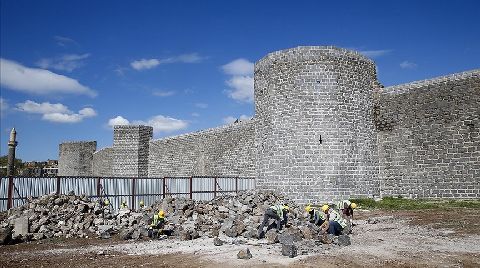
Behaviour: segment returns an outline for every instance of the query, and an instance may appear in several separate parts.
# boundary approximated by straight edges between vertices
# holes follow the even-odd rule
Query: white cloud
[[[0,111],[2,112],[7,110],[8,108],[9,110],[9,105],[7,101],[7,100],[4,99],[0,97]]]
[[[253,102],[254,96],[254,80],[253,76],[254,68],[254,64],[245,59],[240,58],[233,61],[222,66],[222,70],[227,74],[232,75],[229,80],[226,81],[226,84],[231,88],[227,92],[229,97],[238,101],[243,102]]]
[[[168,91],[161,90],[153,92],[154,97],[155,96],[164,97],[171,96],[175,94],[175,91]]]
[[[56,40],[57,45],[64,47],[65,47],[70,44],[79,45],[76,41],[70,38],[61,36],[54,36],[55,42]]]
[[[53,69],[57,70],[70,72],[84,65],[84,63],[82,60],[87,58],[91,55],[87,53],[82,55],[72,54],[67,54],[59,57],[53,58],[44,58],[38,61],[36,65],[44,69]]]
[[[187,128],[189,124],[185,121],[161,115],[158,115],[153,117],[146,121],[134,121],[133,124],[138,125],[145,125],[152,126],[153,128],[154,133],[165,132],[171,132]]]
[[[208,104],[204,103],[197,103],[196,102],[195,107],[199,108],[204,109],[208,108]]]
[[[60,93],[69,94],[84,94],[94,98],[97,94],[97,93],[89,88],[81,84],[76,80],[63,75],[60,75],[44,69],[30,68],[24,66],[13,61],[7,60],[2,58],[0,61],[0,84],[10,89],[27,93],[38,94],[56,94]]]
[[[198,63],[202,61],[208,57],[203,57],[199,55],[197,54],[199,53],[191,53],[189,54],[184,54],[177,56],[167,58],[159,60],[161,64],[174,63],[179,63],[177,62],[184,63]]]
[[[71,113],[67,106],[64,105],[59,103],[55,104],[52,104],[47,102],[41,103],[37,103],[30,100],[28,100],[23,103],[20,103],[16,104],[16,110],[28,113],[46,114],[51,113]]]
[[[162,132],[166,133],[184,129],[188,127],[188,122],[182,120],[164,116],[162,115],[157,115],[145,121],[141,120],[136,120],[131,122],[127,119],[123,118],[122,116],[118,116],[109,120],[108,124],[111,128],[115,125],[145,125],[152,126],[154,133],[158,133]]]
[[[126,119],[121,116],[117,116],[117,117],[110,119],[109,119],[108,124],[111,128],[112,127],[116,125],[128,125],[130,124],[129,120]]]
[[[253,102],[254,98],[254,78],[251,76],[235,76],[226,81],[227,85],[231,88],[231,90],[227,90],[229,97],[238,101],[243,102]]]
[[[358,52],[365,56],[371,58],[376,58],[388,54],[393,50],[389,49],[386,49],[382,50],[368,50],[360,51]]]
[[[16,110],[23,112],[37,114],[42,114],[42,119],[47,121],[59,123],[77,123],[82,121],[83,119],[96,116],[97,114],[95,110],[91,108],[85,108],[81,109],[78,113],[74,113],[68,109],[68,107],[64,105],[59,103],[53,104],[46,102],[42,103],[38,103],[28,100],[23,103],[16,103]]]
[[[47,121],[59,123],[77,123],[83,120],[83,117],[79,114],[70,114],[54,113],[50,113],[48,114],[44,114],[42,117],[42,119]]]
[[[230,124],[234,123],[237,119],[238,118],[236,118],[232,116],[228,116],[224,118],[223,117],[223,122],[226,124]],[[246,115],[241,115],[238,119],[239,121],[242,121],[249,120],[253,117]]]
[[[195,112],[190,115],[194,117],[198,117],[201,115],[199,113],[195,113]]]
[[[128,69],[128,68],[118,66],[115,70],[114,68],[114,72],[119,76],[124,76],[125,71],[129,70]]]
[[[413,62],[408,61],[404,61],[400,63],[400,67],[403,69],[415,69],[417,66],[417,64]]]
[[[228,116],[224,118],[223,117],[223,121],[225,124],[229,124],[234,123],[235,120],[238,120],[234,117],[232,116]]]
[[[150,69],[156,67],[161,64],[182,63],[198,63],[202,61],[208,57],[205,57],[201,56],[197,53],[191,53],[189,54],[184,54],[177,56],[161,59],[143,59],[135,61],[134,60],[131,64],[132,68],[139,70]]]
[[[252,116],[245,115],[241,115],[240,118],[241,121],[248,120],[252,119]]]
[[[133,69],[139,70],[150,69],[155,67],[160,64],[160,61],[157,59],[142,59],[140,60],[139,60],[131,62],[131,65]]]
[[[186,63],[198,63],[202,61],[208,57],[203,57],[201,56],[197,53],[191,53],[189,54],[183,54],[178,56],[160,60],[163,63],[173,63],[177,62]]]
[[[97,115],[96,111],[94,109],[87,107],[88,108],[84,108],[79,111],[79,115],[83,116],[84,117],[92,117]]]
[[[246,59],[240,58],[222,66],[222,70],[227,74],[232,75],[245,75],[252,76],[254,72],[254,63],[250,62]]]

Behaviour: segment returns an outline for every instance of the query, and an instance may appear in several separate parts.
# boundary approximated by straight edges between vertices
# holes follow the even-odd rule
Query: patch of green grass
[[[351,199],[351,201],[356,203],[360,208],[371,209],[399,210],[420,210],[424,209],[447,208],[480,208],[480,199],[470,200],[456,200],[434,199],[411,199],[391,197],[386,197],[379,201],[376,201],[372,199],[364,198]]]

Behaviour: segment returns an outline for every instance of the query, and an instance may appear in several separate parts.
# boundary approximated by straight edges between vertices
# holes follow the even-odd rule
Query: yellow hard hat
[[[321,208],[323,212],[327,212],[329,208],[330,207],[326,204],[321,207]]]
[[[108,206],[109,204],[109,200],[107,199],[105,200],[104,201],[104,205]]]
[[[161,209],[158,213],[158,215],[160,218],[164,218],[165,216],[165,212],[162,210]]]
[[[289,211],[289,209],[288,205],[284,205],[283,208],[283,210]]]
[[[140,206],[143,206],[144,205],[144,201],[142,201],[144,200],[140,201]]]
[[[305,208],[306,213],[307,212],[311,212],[313,209],[314,208],[309,205],[308,204]]]
[[[351,206],[352,209],[355,209],[357,206],[357,204],[352,202],[350,206]]]

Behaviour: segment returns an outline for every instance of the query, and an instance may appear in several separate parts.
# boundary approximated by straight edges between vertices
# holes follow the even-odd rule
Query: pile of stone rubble
[[[319,229],[306,221],[303,215],[303,208],[273,192],[251,191],[247,191],[232,195],[218,197],[210,201],[196,201],[188,199],[168,197],[159,201],[150,207],[135,211],[127,209],[114,210],[108,206],[102,206],[98,203],[83,196],[53,194],[30,200],[25,205],[7,211],[4,219],[0,224],[0,244],[15,243],[57,237],[90,237],[109,238],[116,235],[124,239],[141,239],[147,237],[149,219],[160,210],[165,210],[167,223],[166,228],[181,240],[195,239],[199,237],[216,237],[214,241],[215,245],[221,245],[222,241],[217,237],[223,236],[246,239],[257,238],[257,228],[263,219],[263,215],[266,209],[273,204],[286,203],[290,206],[289,225],[279,234],[273,229],[265,233],[268,243],[281,243],[286,249],[284,255],[296,255],[295,243],[304,240],[318,239]],[[274,226],[273,220],[270,226]]]

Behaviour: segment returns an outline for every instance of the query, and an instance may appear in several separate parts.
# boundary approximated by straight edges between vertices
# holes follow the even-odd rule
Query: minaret
[[[15,156],[15,150],[17,145],[16,138],[16,131],[14,127],[11,131],[10,136],[10,138],[8,144],[9,151],[8,153],[8,157],[7,176],[9,177],[14,176],[14,172],[15,168],[14,164]]]

